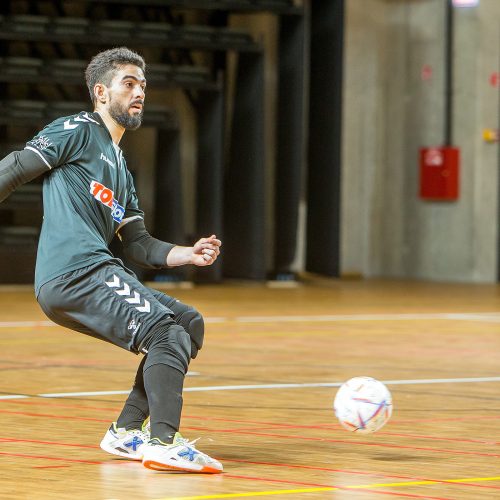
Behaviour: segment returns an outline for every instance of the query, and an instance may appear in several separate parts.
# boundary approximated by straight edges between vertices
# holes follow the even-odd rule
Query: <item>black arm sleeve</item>
[[[148,233],[145,227],[143,219],[135,219],[122,226],[118,231],[118,235],[123,245],[125,254],[134,264],[147,268],[163,268],[167,267],[166,260],[168,254],[175,245],[170,243],[164,242],[154,238]]]
[[[26,149],[26,150],[12,152],[0,161],[0,202],[6,198],[18,187],[46,172],[50,169],[44,161],[34,152]]]

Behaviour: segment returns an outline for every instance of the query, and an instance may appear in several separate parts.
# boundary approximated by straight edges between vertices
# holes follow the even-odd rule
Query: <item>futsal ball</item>
[[[376,432],[384,426],[390,418],[392,414],[392,398],[391,394],[387,388],[382,382],[370,377],[361,376],[352,378],[346,382],[339,388],[334,401],[334,408],[336,416],[343,427],[349,431],[364,434]]]

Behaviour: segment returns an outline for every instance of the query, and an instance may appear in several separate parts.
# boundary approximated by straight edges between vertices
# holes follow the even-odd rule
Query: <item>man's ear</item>
[[[102,103],[102,104],[106,103],[108,95],[106,86],[101,83],[97,83],[94,87],[94,95],[97,103]]]

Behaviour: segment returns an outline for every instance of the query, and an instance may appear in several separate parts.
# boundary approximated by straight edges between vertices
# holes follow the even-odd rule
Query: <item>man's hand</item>
[[[195,243],[192,247],[175,246],[167,255],[167,266],[172,267],[178,266],[186,264],[191,264],[199,266],[207,266],[213,264],[220,253],[221,242],[214,234],[207,238],[202,238]]]
[[[213,264],[217,258],[220,253],[221,241],[215,237],[217,235],[212,235],[207,238],[202,238],[195,243],[193,247],[193,252],[192,259],[191,263],[198,266],[205,266]]]

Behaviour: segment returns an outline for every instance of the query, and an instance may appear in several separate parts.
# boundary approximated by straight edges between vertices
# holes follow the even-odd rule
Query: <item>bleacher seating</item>
[[[296,13],[301,11],[293,0],[197,0],[104,0],[87,0],[93,2],[107,3],[114,4],[119,3],[137,5],[160,6],[165,6],[194,9],[228,10],[235,11],[271,11],[275,13]]]
[[[205,201],[201,224],[209,224],[211,231],[220,228],[226,147],[222,143],[234,132],[225,129],[225,105],[228,97],[240,104],[232,108],[236,121],[245,122],[236,141],[259,168],[263,163],[262,127],[263,79],[263,44],[244,29],[232,27],[228,17],[233,13],[269,12],[290,18],[302,16],[303,10],[299,0],[84,0],[76,2],[56,1],[25,2],[6,0],[0,8],[0,91],[0,146],[7,152],[15,150],[21,138],[28,139],[41,127],[58,117],[89,109],[88,93],[83,76],[88,61],[98,50],[125,45],[146,55],[148,88],[153,88],[156,101],[148,101],[143,124],[157,129],[155,197],[162,200],[161,211],[175,211],[182,207],[182,189],[178,186],[166,195],[167,190],[180,176],[180,130],[182,122],[175,110],[153,102],[172,102],[175,92],[183,89],[192,108],[199,149],[197,162],[207,162],[200,175],[210,172],[210,178],[196,181],[210,185],[214,195]],[[41,184],[39,180],[22,187],[0,206],[0,282],[29,282],[32,278],[32,270],[41,217]],[[226,58],[228,51],[240,57],[238,68],[246,68],[242,96],[225,94]],[[180,221],[175,227],[162,226],[158,238],[184,236]],[[221,276],[219,268],[204,274],[215,281]]]
[[[24,57],[0,57],[0,63],[2,67],[0,74],[0,82],[56,83],[82,86],[84,71],[88,62],[83,60],[65,59],[46,60]],[[148,65],[147,77],[148,85],[160,87],[179,86],[186,88],[202,88],[209,89],[217,86],[217,82],[212,79],[210,68],[202,66],[157,64],[153,63]]]
[[[251,51],[260,50],[259,46],[248,33],[242,30],[195,25],[175,26],[167,23],[147,22],[133,22],[125,20],[109,20],[91,21],[87,19],[71,17],[52,18],[47,16],[23,15],[14,15],[10,16],[0,16],[0,39],[7,40],[17,40],[63,42],[90,44],[127,44],[133,39],[136,45],[172,48],[185,48],[203,50],[230,50]]]

